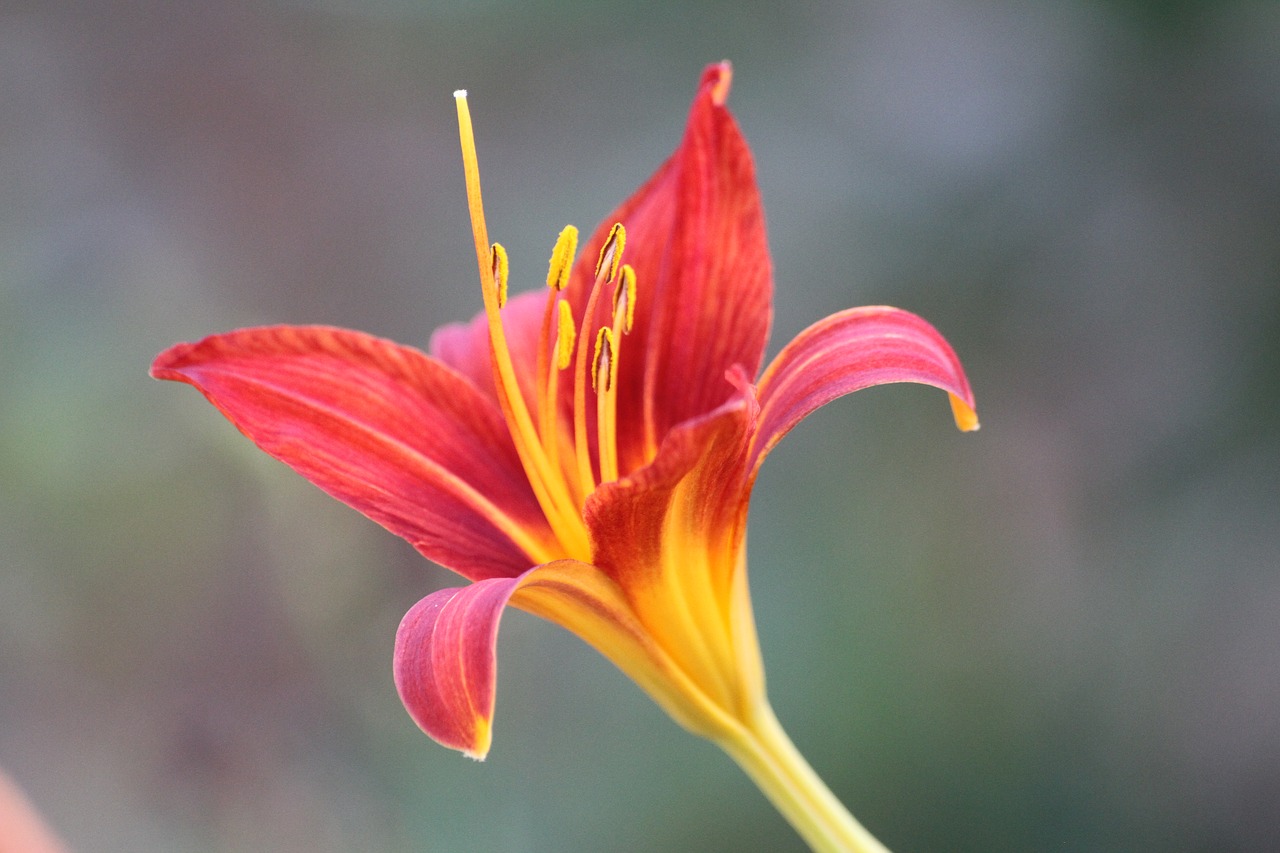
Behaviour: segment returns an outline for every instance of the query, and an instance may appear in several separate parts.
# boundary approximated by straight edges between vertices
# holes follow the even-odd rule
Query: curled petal
[[[960,362],[948,342],[925,320],[909,312],[882,306],[850,309],[827,317],[804,330],[782,350],[766,370],[759,384],[760,416],[753,447],[753,465],[758,465],[771,448],[797,423],[814,410],[840,396],[877,384],[911,382],[931,385],[948,392],[958,427],[966,431],[978,428],[972,393]]]
[[[424,555],[472,579],[515,575],[550,557],[553,539],[521,467],[497,406],[458,374],[417,350],[361,333],[324,327],[278,327],[241,330],[170,348],[155,359],[151,375],[192,384],[261,449],[289,465],[320,488],[412,543]]]
[[[408,712],[423,731],[442,744],[481,760],[490,748],[496,674],[496,641],[500,615],[519,582],[519,578],[494,578],[473,583],[466,587],[440,590],[424,598],[407,612],[397,631],[393,669],[396,687]]]
[[[747,451],[756,408],[747,384],[729,401],[711,413],[675,427],[668,434],[652,464],[623,479],[602,485],[588,500],[584,513],[592,536],[595,561],[622,588],[653,636],[702,690],[724,707],[735,707],[753,692],[760,678],[751,617],[739,595],[745,584],[743,547],[748,496]]]
[[[746,507],[744,456],[754,406],[746,399],[736,397],[713,412],[682,424],[669,433],[652,464],[620,480],[604,484],[589,497],[584,511],[592,536],[597,563],[628,589],[654,586],[661,581],[649,573],[661,571],[665,559],[684,556],[681,548],[672,546],[669,518],[678,517],[681,530],[707,543],[735,534],[733,518]],[[685,568],[684,574],[693,574],[693,568]]]
[[[679,721],[690,727],[704,726],[715,713],[697,690],[652,640],[617,584],[594,566],[571,560],[560,560],[530,569],[517,578],[495,578],[433,593],[416,604],[405,616],[397,632],[393,674],[399,695],[412,718],[432,738],[477,759],[484,758],[490,748],[496,688],[496,642],[502,613],[508,602],[572,630],[640,684]]]

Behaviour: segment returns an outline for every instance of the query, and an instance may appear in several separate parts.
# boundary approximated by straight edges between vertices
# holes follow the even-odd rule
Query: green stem
[[[718,743],[741,767],[816,853],[890,853],[887,849],[851,815],[811,768],[782,729],[767,701],[762,701],[753,719],[718,739]]]

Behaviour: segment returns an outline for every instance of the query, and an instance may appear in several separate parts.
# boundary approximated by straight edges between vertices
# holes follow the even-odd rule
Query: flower
[[[564,626],[603,653],[688,729],[722,744],[747,768],[742,743],[772,725],[747,585],[745,551],[748,500],[759,466],[776,443],[807,414],[839,396],[875,384],[909,381],[946,390],[960,429],[977,428],[973,396],[956,354],[935,329],[914,314],[888,307],[856,308],[827,317],[797,335],[760,375],[771,315],[772,274],[752,156],[725,104],[732,74],[727,62],[704,70],[680,144],[670,159],[596,230],[575,263],[578,231],[566,227],[553,249],[546,289],[507,299],[507,252],[487,236],[466,92],[456,94],[470,211],[485,311],[471,323],[443,327],[432,339],[429,354],[363,333],[333,328],[281,326],[240,330],[173,347],[156,358],[151,375],[193,384],[259,447],[472,583],[431,593],[408,611],[396,635],[394,683],[413,719],[435,740],[481,759],[490,747],[495,688],[495,643],[501,614],[508,603]]]

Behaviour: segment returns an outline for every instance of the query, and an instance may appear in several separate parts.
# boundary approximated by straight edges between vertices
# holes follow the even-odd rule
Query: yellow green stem
[[[887,849],[851,815],[811,768],[782,729],[767,701],[762,701],[751,719],[718,739],[720,746],[733,758],[816,853],[889,853]]]

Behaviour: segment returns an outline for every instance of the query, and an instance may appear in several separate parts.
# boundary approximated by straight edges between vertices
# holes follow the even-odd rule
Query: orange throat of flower
[[[547,280],[547,295],[538,342],[534,389],[530,401],[521,390],[500,314],[507,300],[508,258],[502,244],[490,243],[485,220],[473,131],[465,90],[455,92],[470,216],[489,335],[494,380],[499,403],[531,487],[559,543],[560,550],[553,554],[545,547],[533,549],[535,560],[568,557],[590,562],[591,544],[582,511],[585,500],[600,485],[619,478],[617,435],[617,380],[624,335],[632,329],[636,300],[636,276],[632,267],[621,262],[627,234],[621,222],[614,225],[603,243],[581,322],[587,324],[598,315],[599,301],[608,292],[613,304],[607,320],[593,330],[577,330],[572,304],[565,295],[578,244],[578,230],[570,224],[561,231],[551,255]],[[595,398],[594,436],[588,418],[589,395]],[[571,415],[563,413],[571,395]]]

